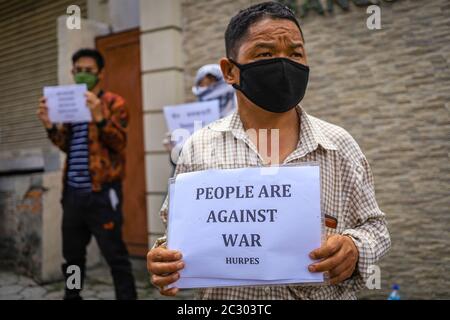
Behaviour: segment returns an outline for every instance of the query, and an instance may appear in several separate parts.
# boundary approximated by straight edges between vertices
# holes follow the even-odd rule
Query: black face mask
[[[286,58],[280,58],[266,59],[246,64],[240,64],[229,58],[230,61],[240,69],[240,85],[233,84],[234,88],[240,91],[251,101],[258,106],[270,112],[281,113],[288,111],[298,105],[303,98],[307,87],[309,72],[309,67]]]

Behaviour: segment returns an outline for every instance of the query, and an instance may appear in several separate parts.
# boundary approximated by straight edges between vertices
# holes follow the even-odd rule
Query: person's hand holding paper
[[[179,251],[169,250],[162,246],[151,250],[147,255],[147,268],[152,274],[151,281],[155,287],[157,287],[162,295],[171,296],[175,296],[179,290],[178,288],[169,288],[167,287],[180,279],[180,272],[184,267],[184,263],[182,260],[182,255]]]
[[[96,123],[101,122],[104,118],[103,114],[101,101],[96,94],[95,94],[90,91],[85,91],[87,92],[83,95],[86,97],[86,104],[89,109],[91,113],[92,118]]]
[[[37,115],[38,117],[41,121],[43,125],[47,130],[51,129],[52,125],[53,125],[51,121],[50,121],[47,103],[47,99],[45,97],[41,97],[39,100],[39,106],[37,111]]]

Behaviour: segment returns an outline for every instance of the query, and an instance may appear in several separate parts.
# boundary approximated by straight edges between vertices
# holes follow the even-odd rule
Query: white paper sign
[[[220,118],[219,105],[219,100],[210,100],[212,101],[199,102],[163,107],[165,117],[169,131],[172,132],[177,129],[185,129],[191,134],[195,131]]]
[[[89,122],[92,120],[91,113],[86,104],[86,99],[85,95],[87,88],[85,84],[78,85],[57,86],[49,87],[44,87],[44,95],[47,100],[48,109],[50,121],[53,123],[70,123]]]
[[[168,238],[168,248],[182,252],[185,267],[181,272],[181,279],[173,285],[181,288],[293,283],[319,283],[324,281],[322,273],[311,273],[306,269],[313,261],[308,257],[311,251],[321,246],[322,232],[322,218],[320,206],[320,171],[318,165],[306,165],[295,167],[289,166],[279,167],[272,175],[261,174],[261,168],[249,168],[222,170],[210,170],[179,174],[170,186]]]

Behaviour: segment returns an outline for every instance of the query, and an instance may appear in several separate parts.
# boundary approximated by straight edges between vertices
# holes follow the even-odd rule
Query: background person
[[[122,180],[125,174],[125,149],[127,140],[128,112],[123,98],[114,93],[102,90],[99,83],[103,76],[104,66],[104,59],[96,49],[81,49],[72,56],[73,67],[72,72],[75,82],[87,84],[86,102],[92,114],[91,123],[55,124],[50,122],[45,96],[40,99],[37,114],[48,134],[48,138],[67,155],[63,179],[63,193],[61,202],[63,209],[62,234],[64,263],[62,269],[64,276],[68,277],[67,269],[71,264],[80,267],[83,281],[85,275],[86,249],[92,235],[96,238],[100,250],[111,270],[117,299],[136,299],[135,284],[127,249],[122,239],[121,229],[123,220],[122,207]],[[65,287],[64,299],[81,299],[80,290]]]

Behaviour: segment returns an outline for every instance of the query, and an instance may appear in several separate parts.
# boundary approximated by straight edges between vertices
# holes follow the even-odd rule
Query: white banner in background
[[[186,129],[191,135],[195,130],[193,129],[199,129],[220,118],[219,105],[219,100],[212,100],[210,101],[183,104],[172,106],[167,106],[163,108],[167,126],[171,133],[177,129]],[[195,127],[195,122],[198,122],[198,127]]]

